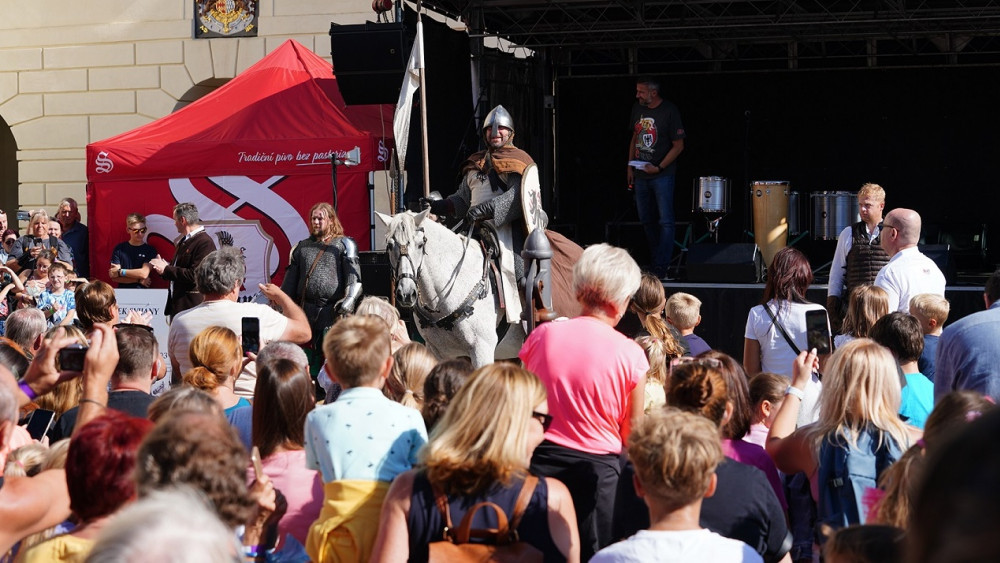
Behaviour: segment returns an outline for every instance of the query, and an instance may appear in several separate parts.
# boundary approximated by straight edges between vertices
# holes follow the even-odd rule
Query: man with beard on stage
[[[647,77],[636,80],[636,103],[633,107],[630,120],[633,131],[629,146],[627,179],[634,192],[639,220],[643,225],[650,251],[652,272],[663,280],[668,280],[668,269],[672,259],[675,234],[675,217],[673,204],[675,184],[676,160],[684,148],[685,131],[677,105],[661,97],[659,80]]]
[[[311,237],[297,243],[292,251],[281,289],[294,300],[305,312],[312,330],[314,359],[322,359],[322,342],[325,332],[334,322],[336,318],[353,312],[362,293],[361,277],[357,246],[354,240],[346,235],[333,206],[325,202],[318,202],[310,210]]]

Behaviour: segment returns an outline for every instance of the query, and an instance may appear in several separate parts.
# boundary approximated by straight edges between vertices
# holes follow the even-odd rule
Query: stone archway
[[[173,110],[175,112],[193,102],[212,92],[229,81],[229,78],[213,78],[204,80],[193,86],[184,93],[176,103]]]
[[[17,224],[16,213],[19,204],[18,191],[19,184],[18,180],[17,147],[15,138],[11,129],[1,115],[0,118],[0,209],[7,213],[9,225],[16,228]]]

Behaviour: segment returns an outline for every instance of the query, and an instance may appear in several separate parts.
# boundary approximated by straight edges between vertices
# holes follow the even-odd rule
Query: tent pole
[[[332,184],[332,203],[335,211],[339,210],[338,209],[338,199],[337,186],[338,182],[337,177],[337,173],[338,159],[336,155],[331,156]]]

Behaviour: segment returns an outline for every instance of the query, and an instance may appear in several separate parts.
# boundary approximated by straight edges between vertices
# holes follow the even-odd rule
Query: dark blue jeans
[[[675,181],[675,175],[665,175],[661,177],[634,179],[634,190],[639,220],[643,225],[651,256],[651,268],[657,276],[665,276],[672,257],[675,232],[675,222],[673,204]]]

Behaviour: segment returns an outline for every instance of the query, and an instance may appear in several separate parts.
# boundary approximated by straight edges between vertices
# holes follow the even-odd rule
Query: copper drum
[[[799,192],[790,190],[789,195],[788,229],[788,235],[793,237],[799,235],[801,232],[801,202]]]
[[[788,181],[756,181],[752,183],[751,196],[753,204],[754,234],[755,242],[760,249],[765,266],[769,267],[775,254],[787,245],[788,227],[787,218],[789,210],[789,201],[790,185]]]
[[[725,215],[729,210],[729,180],[725,178],[716,176],[701,177],[694,180],[693,201],[692,212],[699,213]]]
[[[860,220],[858,209],[857,194],[845,191],[824,191],[811,194],[812,206],[812,231],[816,240],[836,240],[843,229]]]

